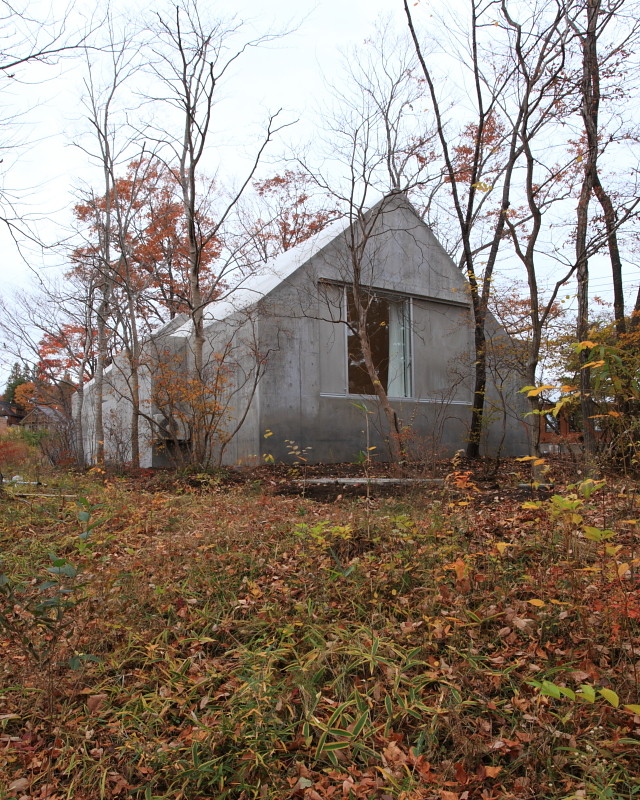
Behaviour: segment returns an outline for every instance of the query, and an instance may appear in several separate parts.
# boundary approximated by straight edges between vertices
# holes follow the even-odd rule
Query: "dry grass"
[[[478,493],[472,483],[397,498],[345,499],[329,504],[273,494],[268,480],[225,483],[206,478],[182,483],[162,477],[126,478],[55,475],[46,493],[77,494],[88,500],[83,508],[67,498],[0,499],[1,572],[11,577],[15,603],[3,609],[14,628],[0,632],[0,798],[185,798],[386,798],[454,800],[518,798],[632,798],[640,796],[640,716],[623,706],[639,702],[637,663],[640,658],[640,599],[636,577],[638,497],[619,484],[603,488],[579,506],[585,523],[617,534],[601,546],[584,539],[566,513],[551,515],[549,503],[524,508],[521,496]],[[68,587],[70,604],[60,622],[45,628],[28,611]],[[78,577],[55,576],[58,586],[39,589],[52,563],[50,553],[79,569]],[[601,694],[591,704],[579,685],[614,690],[621,704],[616,708]]]

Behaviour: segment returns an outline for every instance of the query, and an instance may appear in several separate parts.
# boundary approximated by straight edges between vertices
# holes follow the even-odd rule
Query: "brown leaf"
[[[577,682],[581,683],[587,681],[591,678],[590,674],[582,670],[571,670],[568,674],[571,678]]]
[[[388,765],[404,765],[407,761],[407,755],[399,748],[395,742],[390,741],[383,751],[383,757]]]
[[[28,789],[30,782],[28,778],[21,778],[12,782],[8,787],[9,791],[23,791]]]
[[[89,696],[87,700],[87,707],[90,714],[94,714],[102,709],[105,705],[108,698],[108,695],[104,693]]]
[[[459,783],[463,785],[467,783],[469,779],[469,776],[466,772],[461,761],[455,764],[454,769],[456,779]]]

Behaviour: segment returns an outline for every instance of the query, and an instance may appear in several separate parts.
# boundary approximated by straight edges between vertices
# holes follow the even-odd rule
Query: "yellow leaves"
[[[622,563],[617,565],[617,574],[620,579],[624,578],[625,575],[629,572],[630,568],[630,563]]]
[[[616,708],[618,708],[620,704],[619,697],[616,692],[609,689],[604,688],[599,690],[600,695],[612,705]]]
[[[589,703],[594,703],[596,698],[595,689],[591,685],[587,684],[581,684],[577,694],[579,698]]]
[[[608,529],[601,529],[591,526],[584,526],[583,531],[584,536],[591,541],[598,543],[615,536],[615,531]]]
[[[533,599],[528,599],[527,602],[531,605],[535,607],[541,608],[546,606],[546,605],[545,601],[535,598],[531,598]]]
[[[522,393],[526,393],[527,397],[536,397],[546,390],[553,390],[557,388],[553,385],[549,384],[545,384],[539,387],[531,386],[527,386],[523,387],[520,391]]]
[[[511,546],[511,543],[503,542],[498,542],[494,544],[494,545],[496,549],[501,556],[504,555],[505,551]]]
[[[602,360],[599,360],[595,361],[590,361],[582,365],[581,369],[586,369],[592,367],[599,367],[604,365],[606,361]]]
[[[482,192],[488,192],[492,190],[493,186],[483,181],[479,181],[473,184],[472,183],[472,188]]]
[[[623,707],[627,710],[633,713],[633,714],[640,715],[640,705],[634,704],[625,704]]]
[[[522,456],[524,457],[519,457],[515,459],[515,461],[522,462],[533,462],[533,466],[542,465],[546,463],[545,459],[534,456]]]

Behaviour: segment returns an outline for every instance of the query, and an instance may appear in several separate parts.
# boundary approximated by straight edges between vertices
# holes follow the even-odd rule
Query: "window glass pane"
[[[557,417],[554,417],[552,413],[548,413],[544,415],[545,425],[545,432],[559,435],[560,433],[559,421]]]
[[[372,359],[379,379],[383,386],[387,385],[389,359],[389,305],[385,298],[373,297],[368,299],[368,306],[366,326],[371,349]],[[349,393],[356,394],[374,394],[374,388],[366,367],[358,335],[348,329],[348,361]],[[350,324],[357,328],[357,315],[352,292],[348,290],[348,319]]]
[[[390,396],[401,397],[410,396],[409,378],[409,348],[410,342],[408,312],[408,303],[403,300],[397,300],[382,296],[373,296],[366,299],[368,304],[366,326],[374,365],[380,382]],[[348,369],[348,390],[350,394],[375,394],[373,384],[366,368],[359,336],[349,329],[347,337]],[[357,328],[357,315],[352,291],[347,290],[348,318],[350,325]]]
[[[404,397],[410,394],[408,385],[409,367],[409,357],[408,346],[409,342],[407,318],[407,303],[403,301],[390,301],[389,306],[389,361],[387,394],[393,397]]]

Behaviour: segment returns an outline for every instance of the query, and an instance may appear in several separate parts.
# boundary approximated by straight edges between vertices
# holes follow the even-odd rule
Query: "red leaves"
[[[258,219],[252,228],[260,251],[265,259],[294,247],[320,231],[336,216],[336,211],[319,206],[311,195],[314,185],[312,179],[304,173],[287,169],[283,174],[254,183],[257,193],[269,205],[267,219]],[[320,203],[325,204],[329,198],[321,197]]]
[[[73,323],[68,323],[61,326],[57,331],[45,333],[40,341],[38,350],[40,359],[38,366],[38,373],[45,378],[51,380],[58,380],[64,377],[66,373],[77,371],[83,361],[91,361],[96,355],[95,343],[96,331],[86,329],[81,325]],[[83,376],[83,380],[88,380],[90,376],[88,372]]]
[[[479,127],[475,123],[466,126],[463,131],[460,144],[453,148],[454,157],[453,162],[455,173],[455,181],[463,183],[469,183],[475,175],[475,181],[480,181],[491,168],[493,156],[500,153],[504,145],[505,139],[505,128],[497,114],[491,113],[485,118],[481,136],[481,140],[478,144]]]
[[[70,275],[89,276],[105,255],[102,251],[106,225],[110,225],[111,262],[108,266],[117,288],[125,288],[137,296],[138,313],[147,317],[154,303],[164,307],[171,316],[188,309],[190,295],[189,272],[191,266],[186,216],[179,183],[172,170],[155,161],[144,160],[130,162],[125,176],[117,179],[110,197],[92,195],[84,202],[75,207],[76,218],[87,225],[88,244],[76,250],[73,257],[74,265]],[[215,228],[215,221],[202,209],[196,213],[195,225],[201,236],[201,246],[198,266],[202,296],[208,300],[214,299],[217,285],[212,265],[220,256],[223,245],[219,238],[211,233]]]

